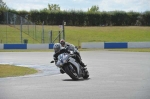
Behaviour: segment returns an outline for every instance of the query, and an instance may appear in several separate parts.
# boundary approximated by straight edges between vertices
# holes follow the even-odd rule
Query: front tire
[[[78,80],[79,78],[78,78],[77,71],[73,68],[73,70],[71,68],[70,66],[66,66],[64,67],[65,72],[74,80]],[[74,70],[74,71],[73,71]]]

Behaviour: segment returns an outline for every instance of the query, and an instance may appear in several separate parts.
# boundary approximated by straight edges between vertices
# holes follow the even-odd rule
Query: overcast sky
[[[3,2],[5,2],[9,8],[17,10],[24,10],[29,11],[35,9],[39,10],[44,8],[48,8],[48,4],[57,4],[59,5],[61,10],[79,10],[86,11],[91,7],[94,5],[100,6],[99,7],[100,11],[113,11],[117,10],[122,11],[130,11],[141,12],[150,11],[150,0],[3,0]]]

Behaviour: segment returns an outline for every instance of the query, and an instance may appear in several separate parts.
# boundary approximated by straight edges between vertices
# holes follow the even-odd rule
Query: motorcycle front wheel
[[[70,65],[66,66],[65,65],[64,69],[67,74],[74,80],[78,80],[79,79],[78,76],[76,69],[72,66]]]

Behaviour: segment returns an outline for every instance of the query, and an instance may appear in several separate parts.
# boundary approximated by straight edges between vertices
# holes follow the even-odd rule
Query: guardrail
[[[106,49],[121,48],[150,48],[150,42],[83,42],[85,43],[81,43],[81,48],[101,48]]]
[[[86,49],[95,48],[109,49],[120,48],[150,48],[150,42],[85,42],[81,43],[81,48],[88,48]],[[51,43],[53,44],[0,44],[0,49],[53,49],[53,45],[55,44]]]
[[[0,49],[53,49],[53,45],[55,44],[0,44]]]

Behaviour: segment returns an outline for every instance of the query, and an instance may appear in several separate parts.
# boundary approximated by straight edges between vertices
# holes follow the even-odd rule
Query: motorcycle
[[[77,80],[81,78],[86,79],[88,79],[89,75],[89,73],[87,69],[87,68],[82,67],[76,60],[74,57],[74,55],[72,51],[69,55],[69,53],[63,53],[58,56],[58,60],[55,64],[57,67],[64,71],[64,73],[68,74],[73,80]],[[51,61],[51,63],[54,63],[54,61]]]

